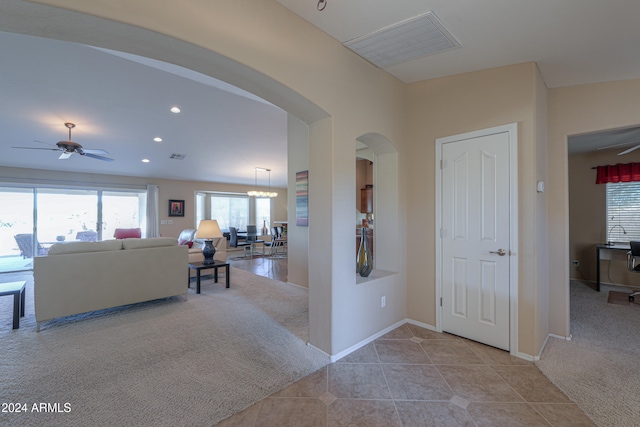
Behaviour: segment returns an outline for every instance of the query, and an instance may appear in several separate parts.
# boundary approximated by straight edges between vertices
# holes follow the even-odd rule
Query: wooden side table
[[[24,317],[25,309],[25,281],[15,281],[17,282],[0,283],[0,296],[9,295],[14,295],[13,314],[13,329],[19,329],[19,321],[20,317]]]
[[[201,293],[201,270],[204,270],[214,268],[214,282],[218,284],[218,268],[222,267],[226,267],[226,288],[230,288],[230,264],[219,261],[216,261],[212,264],[204,264],[200,262],[189,263],[188,276],[188,286],[190,289],[190,269],[196,270],[196,276],[197,282],[196,293],[199,294]]]

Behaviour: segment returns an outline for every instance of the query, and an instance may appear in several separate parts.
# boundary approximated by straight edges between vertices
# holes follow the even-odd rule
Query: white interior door
[[[510,183],[510,132],[498,132],[448,141],[441,144],[441,193],[440,197],[441,217],[441,263],[440,272],[442,316],[442,330],[506,350],[510,350],[510,230],[511,226]]]

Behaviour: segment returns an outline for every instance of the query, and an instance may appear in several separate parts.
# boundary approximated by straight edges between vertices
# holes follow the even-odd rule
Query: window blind
[[[607,241],[612,242],[628,242],[632,240],[636,241],[640,240],[640,182],[622,182],[620,183],[610,183],[606,184],[607,224]]]

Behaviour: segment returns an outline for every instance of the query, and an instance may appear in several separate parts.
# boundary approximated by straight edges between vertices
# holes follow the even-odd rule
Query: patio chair
[[[14,236],[20,250],[23,259],[29,258],[33,258],[34,254],[33,249],[33,234],[28,234],[18,234]],[[43,247],[37,240],[36,242],[37,256],[42,256],[47,255],[48,249]]]
[[[93,231],[80,231],[76,233],[75,239],[81,241],[93,242],[97,241],[97,232]]]

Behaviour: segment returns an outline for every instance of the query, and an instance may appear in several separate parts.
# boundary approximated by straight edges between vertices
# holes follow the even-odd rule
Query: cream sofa
[[[35,313],[38,332],[42,322],[59,317],[179,295],[187,295],[187,246],[178,246],[178,242],[175,238],[133,239],[109,240],[98,242],[77,242],[53,245],[49,250],[48,256],[34,257],[34,293]]]

